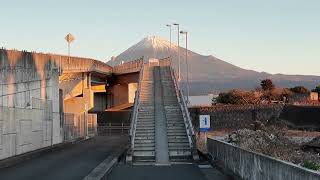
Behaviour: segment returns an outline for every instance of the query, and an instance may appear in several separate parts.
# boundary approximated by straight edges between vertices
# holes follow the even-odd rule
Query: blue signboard
[[[199,118],[200,132],[206,132],[210,130],[210,115],[200,115]]]

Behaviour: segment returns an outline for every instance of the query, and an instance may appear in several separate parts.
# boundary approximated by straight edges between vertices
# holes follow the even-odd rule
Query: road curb
[[[120,157],[124,155],[128,148],[128,145],[124,145],[126,146],[120,146],[119,150],[114,153],[107,158],[102,162],[87,175],[83,180],[106,180],[108,175],[111,171],[114,166],[117,165],[120,159]]]

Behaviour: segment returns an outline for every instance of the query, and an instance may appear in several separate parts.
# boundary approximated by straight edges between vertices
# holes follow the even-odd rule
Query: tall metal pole
[[[186,53],[185,51],[186,55],[186,59],[187,73],[187,102],[189,105],[189,99],[190,93],[189,88],[190,90],[189,81],[189,73],[188,58],[188,33],[186,32],[185,36],[186,34]]]
[[[172,28],[170,24],[170,58],[172,54],[171,51],[172,53]]]
[[[179,40],[180,32],[179,34],[180,30],[179,25],[178,26],[178,64],[179,62],[178,67],[178,80],[180,83],[181,79],[181,68],[180,65],[181,67],[180,63],[181,65],[180,58],[180,49]]]
[[[185,34],[186,40],[185,57],[186,55],[186,65],[187,73],[186,71],[187,86],[187,103],[189,104],[190,89],[189,82],[189,73],[188,58],[188,32],[184,31],[180,31],[181,34]]]
[[[68,42],[68,64],[70,64],[70,42]]]
[[[172,26],[169,24],[165,25],[170,28],[170,44],[169,55],[171,58],[172,52]]]
[[[172,24],[178,27],[178,82],[182,81],[181,80],[181,74],[180,59],[180,47],[179,43],[180,39],[179,41],[180,32],[180,28],[178,23],[176,23]]]

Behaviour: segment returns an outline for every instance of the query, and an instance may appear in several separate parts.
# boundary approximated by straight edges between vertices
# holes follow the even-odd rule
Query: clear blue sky
[[[129,0],[125,1],[117,0],[110,1],[106,0],[22,0],[0,0],[1,25],[0,30],[0,45],[9,49],[14,49],[66,54],[67,50],[64,37],[69,31],[77,38],[72,47],[72,55],[90,57],[105,61],[109,60],[111,56],[119,54],[148,35],[157,35],[168,38],[168,29],[164,26],[168,23],[179,22],[182,28],[190,31],[190,49],[204,55],[213,55],[226,61],[244,68],[275,73],[302,74],[309,74],[320,75],[320,0],[230,0],[226,1],[218,0],[181,1],[167,0]]]

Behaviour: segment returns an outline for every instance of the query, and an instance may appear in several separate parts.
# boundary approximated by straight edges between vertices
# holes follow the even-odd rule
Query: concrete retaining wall
[[[236,175],[245,180],[320,180],[320,174],[314,171],[309,170],[298,166],[291,163],[285,162],[271,157],[248,151],[221,141],[216,140],[212,139],[208,139],[208,151],[211,156],[216,159],[222,162],[227,169],[231,171]]]
[[[35,107],[28,109],[8,107],[0,107],[0,160],[3,159],[31,151],[53,145],[54,143],[53,136],[53,119],[52,106],[48,104],[47,105]]]
[[[59,69],[56,63],[50,59],[50,56],[39,54],[20,51],[9,51],[0,49],[0,134],[0,159],[2,159],[38,149],[62,142],[62,135],[60,118],[59,99],[59,91],[58,87],[59,79]]]

